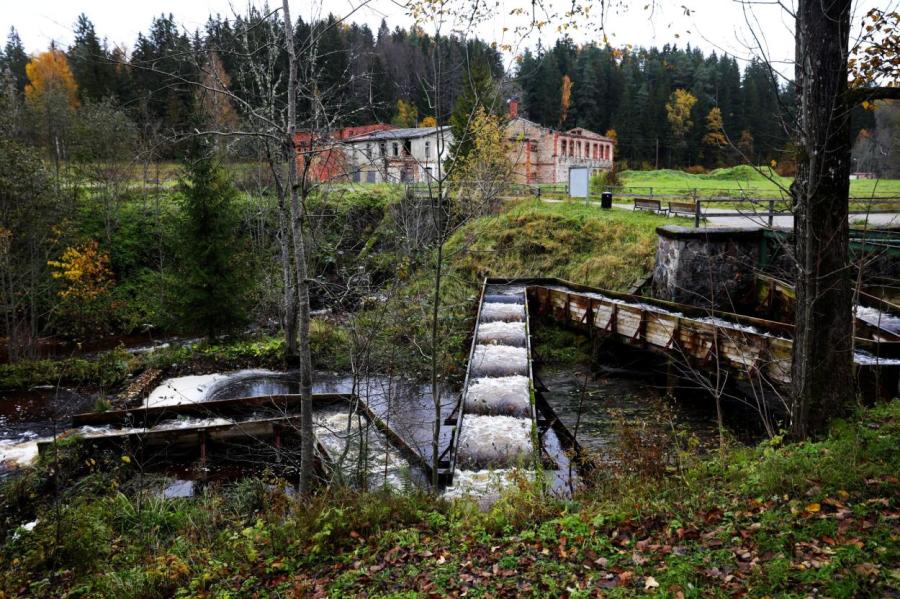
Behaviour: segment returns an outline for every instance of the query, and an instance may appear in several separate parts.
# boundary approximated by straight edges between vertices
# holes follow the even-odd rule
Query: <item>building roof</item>
[[[439,130],[448,131],[449,127],[439,127],[402,128],[379,131],[350,138],[346,141],[353,143],[363,141],[381,141],[416,138],[428,136],[436,134]]]
[[[561,131],[548,127],[542,125],[526,118],[519,116],[510,120],[507,125],[508,130],[523,131],[527,128],[533,128],[543,130],[552,133],[557,133],[569,136],[586,138],[594,140],[612,142],[611,138],[599,134],[584,128],[574,128],[567,131]]]

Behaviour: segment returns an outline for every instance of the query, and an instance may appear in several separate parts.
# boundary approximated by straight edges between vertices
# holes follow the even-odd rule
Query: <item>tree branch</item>
[[[870,102],[880,100],[900,100],[900,87],[879,87],[875,88],[860,88],[852,89],[847,92],[847,96],[848,106],[851,107],[866,102]]]

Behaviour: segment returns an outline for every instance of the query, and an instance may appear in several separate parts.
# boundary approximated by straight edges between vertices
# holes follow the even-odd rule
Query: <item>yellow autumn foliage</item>
[[[77,95],[78,88],[64,53],[58,49],[53,48],[36,56],[26,65],[26,74],[29,82],[25,87],[26,100],[32,104],[40,104],[50,95],[59,94],[64,96],[69,107],[75,109],[79,103]]]
[[[94,300],[106,293],[112,284],[113,280],[108,253],[100,252],[97,241],[91,240],[81,245],[66,248],[58,261],[52,260],[47,263],[53,270],[50,275],[55,279],[63,281],[65,285],[57,294],[63,298],[84,301]]]

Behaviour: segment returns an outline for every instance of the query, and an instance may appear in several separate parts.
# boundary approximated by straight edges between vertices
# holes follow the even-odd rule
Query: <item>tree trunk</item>
[[[434,414],[432,441],[432,483],[434,491],[438,490],[440,458],[439,460],[441,424],[441,387],[438,375],[440,351],[439,326],[439,312],[441,300],[440,295],[441,291],[443,258],[443,239],[442,232],[439,232],[434,281],[434,290],[432,308],[431,337],[431,386]]]
[[[286,345],[286,356],[288,365],[295,365],[298,361],[298,345],[297,341],[298,329],[298,298],[291,256],[291,239],[292,235],[290,211],[285,204],[283,191],[279,191],[279,237],[280,255],[282,263],[282,275],[284,286],[283,297],[282,316]]]
[[[848,206],[851,144],[849,130],[849,109],[846,103],[848,40],[851,0],[799,0],[796,27],[796,72],[800,155],[798,172],[791,189],[795,204],[795,257],[797,265],[796,290],[796,328],[793,349],[792,382],[792,433],[801,438],[823,431],[829,420],[847,406],[852,397],[852,322],[849,247]]]
[[[309,337],[310,321],[309,288],[305,255],[306,251],[302,225],[302,209],[297,189],[302,185],[298,178],[294,140],[296,128],[297,68],[292,24],[287,0],[283,0],[283,16],[286,48],[288,53],[287,126],[285,143],[287,152],[288,168],[288,186],[290,201],[290,214],[296,276],[296,284],[299,307],[299,353],[301,409],[301,462],[299,488],[301,494],[309,493],[311,489],[314,459],[314,447],[311,358]]]

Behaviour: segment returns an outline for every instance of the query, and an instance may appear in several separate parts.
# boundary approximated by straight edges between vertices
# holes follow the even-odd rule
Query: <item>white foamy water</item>
[[[497,321],[482,323],[477,328],[477,332],[476,339],[478,344],[499,344],[523,347],[526,345],[526,326],[524,322],[511,322]]]
[[[314,424],[316,437],[328,453],[330,458],[336,462],[343,456],[343,461],[340,465],[342,475],[349,481],[354,479],[360,467],[363,444],[366,444],[365,465],[369,487],[387,486],[396,489],[402,489],[407,481],[403,475],[409,464],[399,452],[387,442],[382,433],[355,414],[351,417],[348,430],[348,410],[318,410],[314,415]]]
[[[465,408],[467,413],[490,415],[504,415],[522,417],[528,416],[530,412],[530,395],[529,380],[527,376],[516,375],[504,377],[478,378],[470,382],[466,396]]]
[[[535,472],[516,469],[476,470],[457,469],[453,477],[453,484],[444,491],[444,497],[451,499],[457,499],[466,497],[476,499],[481,506],[487,507],[499,499],[504,490],[512,488],[521,480],[533,480]]]
[[[161,423],[149,429],[150,432],[157,431],[174,430],[198,427],[208,427],[235,424],[234,420],[221,417],[199,418],[192,418],[180,418]]]
[[[482,305],[480,318],[482,323],[499,321],[516,322],[524,322],[525,318],[525,308],[523,304],[516,304],[492,302],[487,302]]]
[[[53,440],[51,436],[46,438],[36,438],[25,441],[5,440],[0,440],[0,464],[9,467],[17,468],[29,465],[34,462],[38,455],[38,442]]]
[[[900,333],[900,317],[874,308],[857,305],[854,309],[856,317],[867,323],[885,330],[896,333]]]
[[[531,458],[534,449],[531,437],[531,419],[502,416],[466,415],[463,419],[459,438],[458,461],[464,467],[478,468],[488,466],[504,467],[523,463]]]
[[[476,345],[472,357],[470,368],[470,375],[477,377],[501,377],[513,375],[528,375],[528,356],[526,348],[498,345]]]
[[[145,407],[154,407],[203,402],[220,385],[226,382],[234,382],[246,377],[274,375],[278,374],[268,370],[250,369],[229,373],[218,373],[203,375],[194,375],[178,377],[165,380],[149,394],[144,403]]]

